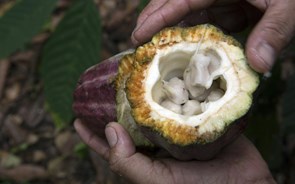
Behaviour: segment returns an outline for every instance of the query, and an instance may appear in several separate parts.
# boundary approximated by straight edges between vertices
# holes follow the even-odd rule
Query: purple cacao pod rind
[[[220,152],[222,148],[223,148],[235,140],[239,136],[243,133],[247,125],[246,116],[241,118],[235,122],[230,125],[226,130],[223,135],[219,137],[216,141],[204,144],[194,144],[183,146],[178,145],[169,143],[169,141],[162,136],[157,132],[148,127],[140,127],[143,134],[152,142],[156,145],[165,149],[170,155],[179,160],[190,160],[194,159],[199,160],[209,160],[213,158]]]
[[[104,130],[107,123],[114,121],[116,121],[116,98],[115,100],[116,93],[114,81],[118,72],[118,65],[120,58],[121,60],[122,55],[116,55],[96,65],[91,67],[82,74],[78,82],[78,84],[74,92],[73,110],[77,118],[81,119],[83,123],[97,135],[104,138]]]

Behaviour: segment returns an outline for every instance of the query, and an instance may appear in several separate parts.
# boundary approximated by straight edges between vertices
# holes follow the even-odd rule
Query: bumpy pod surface
[[[104,68],[102,63],[87,71],[83,75],[92,77],[80,80],[81,89],[77,88],[79,92],[75,92],[75,99],[81,102],[74,109],[78,116],[93,125],[99,123],[98,129],[104,130],[105,123],[115,120],[122,124],[129,132],[137,146],[151,146],[155,145],[164,148],[173,156],[181,160],[196,159],[203,160],[212,158],[219,150],[241,134],[245,126],[245,122],[241,119],[250,109],[252,102],[252,96],[259,83],[257,74],[251,70],[247,64],[246,59],[240,44],[231,37],[225,35],[219,30],[213,26],[207,24],[188,28],[173,27],[165,29],[155,35],[151,41],[137,48],[133,53],[125,54],[115,65],[108,61],[109,65],[116,68],[109,74],[103,69],[108,82],[104,82],[94,85],[92,81],[99,77],[95,68]],[[113,113],[117,115],[117,118],[112,117]],[[110,105],[108,110],[104,104]],[[81,108],[88,109],[85,113]],[[97,73],[92,76],[88,73],[93,73]],[[114,91],[115,83],[116,94]]]

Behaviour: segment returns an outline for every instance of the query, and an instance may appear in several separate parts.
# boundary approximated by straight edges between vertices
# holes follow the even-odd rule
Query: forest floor
[[[40,82],[39,66],[40,62],[39,57],[43,46],[50,34],[47,32],[42,32],[35,36],[27,48],[21,51],[16,52],[10,57],[0,61],[0,184],[20,183],[33,184],[35,183],[42,184],[52,183],[57,184],[67,183],[80,184],[104,183],[112,184],[127,183],[123,178],[111,172],[106,162],[95,153],[86,147],[82,142],[71,125],[61,130],[56,129],[50,114],[46,111],[42,80]],[[101,18],[103,26],[101,60],[132,47],[130,40],[130,36],[135,25],[139,10],[138,11],[139,0],[96,0],[97,5]],[[294,172],[294,167],[277,166],[273,171],[274,176],[279,183],[290,183],[295,180],[289,179]],[[57,7],[52,16],[52,25],[56,26],[63,16],[65,12],[70,5],[71,0],[59,0]],[[294,150],[295,144],[293,140],[285,146],[289,150],[283,159],[294,164],[295,157]],[[0,15],[8,9],[13,1],[5,0],[7,1],[0,1]],[[284,62],[283,69],[293,73],[290,69],[294,69],[293,60]],[[294,136],[287,139],[294,140]],[[288,74],[284,80],[289,76]]]

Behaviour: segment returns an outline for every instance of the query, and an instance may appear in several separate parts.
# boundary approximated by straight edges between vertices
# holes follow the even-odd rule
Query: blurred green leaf
[[[283,96],[282,109],[283,107],[283,130],[285,134],[295,133],[295,75],[294,75],[288,80],[287,85],[287,86],[285,94]]]
[[[40,1],[34,0],[21,0],[13,6],[9,11],[0,18],[0,59],[7,57],[18,49],[22,49],[27,42],[31,40],[33,36],[37,34],[48,19],[56,4],[56,0],[44,0]]]
[[[41,73],[44,83],[44,91],[48,109],[52,114],[57,127],[61,128],[73,119],[73,113],[71,108],[73,100],[72,95],[78,79],[81,73],[89,67],[95,64],[99,61],[99,57],[101,41],[101,28],[99,15],[95,5],[92,0],[76,0],[73,5],[72,5],[45,46],[43,52],[43,58],[41,66]]]
[[[88,153],[89,148],[86,144],[82,143],[80,143],[76,145],[74,149],[75,154],[81,158],[86,158],[86,156],[87,156],[89,152]]]

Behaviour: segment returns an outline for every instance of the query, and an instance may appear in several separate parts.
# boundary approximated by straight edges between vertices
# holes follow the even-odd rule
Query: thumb
[[[265,9],[266,11],[264,15],[260,21],[252,32],[248,39],[246,47],[246,53],[250,64],[256,71],[261,72],[265,72],[269,71],[272,67],[276,58],[281,50],[287,45],[292,38],[294,34],[295,26],[295,22],[293,19],[293,11],[295,7],[295,1],[279,0],[274,0],[270,1],[266,1],[268,4],[261,5],[261,1],[249,1],[255,6],[261,9]]]
[[[133,153],[134,155],[136,150],[133,142],[127,131],[119,124],[117,123],[109,123],[106,127],[105,132],[108,143],[111,148],[109,157],[113,156],[116,160],[117,158],[118,157],[127,158],[133,155]]]
[[[111,148],[109,152],[108,160],[111,169],[118,174],[126,178],[135,183],[154,183],[160,178],[156,176],[156,172],[154,166],[154,162],[148,157],[140,153],[136,152],[135,146],[131,138],[128,133],[120,124],[116,123],[109,123],[107,126],[105,131],[107,139]]]

